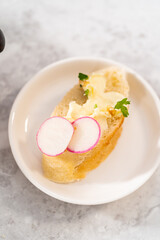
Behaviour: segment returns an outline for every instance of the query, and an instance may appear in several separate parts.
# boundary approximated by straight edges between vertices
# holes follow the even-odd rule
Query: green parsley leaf
[[[84,95],[88,97],[89,91],[89,89],[88,89],[84,91]]]
[[[82,84],[80,84],[80,87],[82,87]]]
[[[128,109],[127,107],[123,106],[121,107],[121,111],[124,117],[128,117],[129,114]]]
[[[97,108],[98,107],[96,103],[94,106],[94,108]]]
[[[81,73],[80,72],[78,76],[79,80],[83,81],[88,79],[88,75]]]
[[[127,100],[127,98],[125,98],[120,101],[118,101],[114,108],[115,109],[120,109],[124,117],[128,117],[129,114],[128,109],[126,106],[123,105],[127,105],[130,104],[130,101]]]

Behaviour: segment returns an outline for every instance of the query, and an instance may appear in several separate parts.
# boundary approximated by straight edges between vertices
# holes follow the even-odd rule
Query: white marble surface
[[[113,203],[96,206],[80,206],[63,203],[48,196],[36,189],[23,175],[16,165],[10,150],[7,134],[7,128],[9,112],[16,95],[20,89],[38,70],[50,63],[67,57],[78,56],[97,56],[111,58],[126,64],[140,73],[150,83],[160,97],[160,80],[159,76],[160,62],[160,0],[151,0],[120,0],[97,0],[92,1],[88,0],[49,0],[29,0],[25,1],[17,0],[0,0],[0,27],[4,31],[7,43],[5,50],[0,56],[0,182],[0,239],[15,240],[43,240],[64,239],[77,240],[81,239],[86,240],[90,239],[95,240],[109,239],[120,240],[160,240],[160,167],[146,184],[130,196]]]

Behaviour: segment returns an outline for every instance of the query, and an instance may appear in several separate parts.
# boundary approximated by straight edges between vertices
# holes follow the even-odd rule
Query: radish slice
[[[74,153],[84,153],[90,150],[94,147],[95,147],[99,140],[101,133],[101,131],[99,123],[94,119],[90,117],[81,117],[83,118],[76,119],[72,124],[74,128],[74,133],[70,142],[68,146],[67,150]]]
[[[62,117],[58,117],[56,116],[48,119],[42,124],[38,132],[36,137],[38,146],[41,152],[49,156],[56,156],[64,152],[68,145],[72,137],[74,130],[74,129],[71,123],[66,119]]]

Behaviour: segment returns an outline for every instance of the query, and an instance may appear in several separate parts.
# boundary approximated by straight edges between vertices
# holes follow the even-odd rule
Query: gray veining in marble
[[[0,239],[14,240],[55,240],[62,240],[66,239],[73,240],[104,240],[129,240],[160,240],[160,170],[159,168],[149,181],[137,191],[129,196],[115,202],[98,206],[81,206],[64,203],[50,197],[39,191],[26,179],[18,168],[12,156],[8,141],[7,128],[9,112],[16,95],[23,85],[40,69],[50,63],[67,57],[80,56],[95,56],[111,58],[126,64],[140,73],[150,83],[160,97],[160,0],[120,0],[91,0],[33,0],[24,1],[16,0],[0,0],[0,28],[4,31],[6,38],[6,49],[0,56],[0,176]]]

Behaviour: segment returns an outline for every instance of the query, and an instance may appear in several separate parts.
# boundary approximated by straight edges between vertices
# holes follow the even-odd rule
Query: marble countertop
[[[113,203],[96,206],[81,206],[64,203],[46,195],[34,187],[24,176],[16,165],[9,146],[7,131],[9,113],[14,99],[21,88],[35,73],[48,64],[64,58],[76,56],[96,56],[110,58],[121,62],[136,70],[150,83],[160,97],[160,81],[159,77],[160,61],[160,29],[159,25],[160,19],[160,2],[155,0],[149,1],[129,0],[102,0],[96,1],[84,0],[80,1],[74,0],[33,0],[24,1],[16,0],[0,0],[0,28],[4,31],[6,38],[6,49],[0,56],[0,87],[1,91],[0,98],[0,239],[15,240],[55,240],[80,240],[95,240],[109,239],[120,240],[160,240],[160,167],[147,183],[131,195]]]

